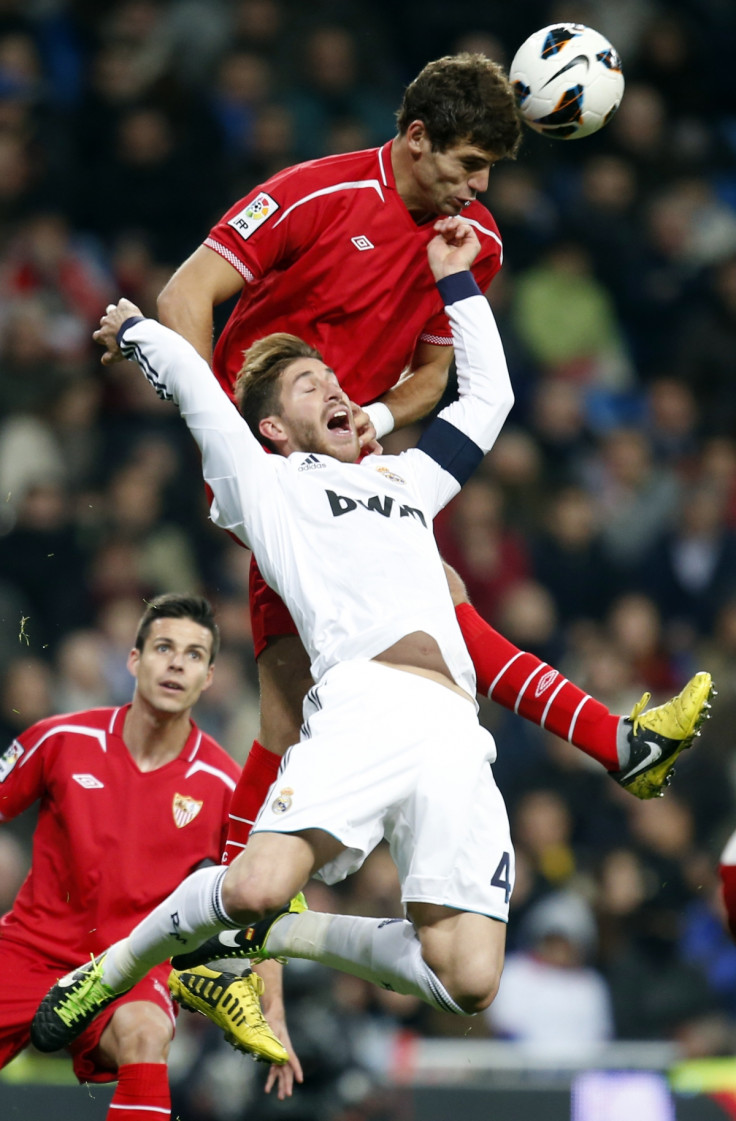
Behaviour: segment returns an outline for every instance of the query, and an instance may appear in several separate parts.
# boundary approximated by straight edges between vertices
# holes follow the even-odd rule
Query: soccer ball
[[[534,33],[521,45],[511,64],[509,75],[523,119],[533,129],[547,136],[560,139],[578,139],[596,132],[610,120],[620,104],[624,90],[624,82],[619,55],[606,38],[598,32],[580,23],[553,24]]]

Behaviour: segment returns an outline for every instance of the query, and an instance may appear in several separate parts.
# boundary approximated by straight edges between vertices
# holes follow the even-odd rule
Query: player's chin
[[[359,440],[355,432],[339,432],[335,430],[329,431],[326,443],[325,452],[342,462],[349,463],[355,462],[358,458],[360,453]]]

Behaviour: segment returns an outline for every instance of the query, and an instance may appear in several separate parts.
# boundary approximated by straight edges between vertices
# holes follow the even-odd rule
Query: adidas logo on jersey
[[[85,773],[72,774],[72,778],[81,786],[86,789],[100,789],[104,788],[104,783],[91,774]]]
[[[301,463],[298,469],[298,472],[308,471],[318,469],[326,469],[326,464],[318,459],[317,455],[311,454]]]

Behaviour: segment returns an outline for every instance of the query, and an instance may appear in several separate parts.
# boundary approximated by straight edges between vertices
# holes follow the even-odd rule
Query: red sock
[[[229,863],[246,845],[252,826],[271,785],[275,780],[281,761],[281,757],[263,747],[258,741],[254,740],[231,801],[229,830],[221,863]]]
[[[478,692],[575,745],[610,770],[618,770],[617,735],[620,717],[610,714],[608,709],[533,654],[521,651],[484,621],[469,603],[462,603],[455,608],[459,625],[476,671]]]
[[[736,941],[736,835],[734,832],[727,843],[722,854],[719,869],[722,885],[722,892],[728,925],[732,935]]]
[[[107,1121],[164,1121],[171,1118],[171,1102],[168,1078],[168,1071],[166,1063],[132,1063],[120,1066],[118,1073],[118,1083],[107,1114]]]

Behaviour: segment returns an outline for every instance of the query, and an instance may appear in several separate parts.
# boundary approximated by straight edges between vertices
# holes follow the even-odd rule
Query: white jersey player
[[[270,336],[250,349],[236,395],[242,416],[210,377],[204,362],[181,337],[138,315],[128,300],[109,308],[95,337],[109,349],[133,357],[160,394],[175,401],[202,451],[204,475],[213,492],[212,519],[253,548],[264,576],[287,602],[311,659],[315,683],[305,703],[301,741],[289,750],[245,849],[228,868],[199,871],[92,966],[81,967],[50,992],[36,1016],[34,1041],[49,1049],[66,1041],[150,965],[174,954],[182,965],[235,953],[314,958],[457,1014],[472,1014],[491,1004],[501,974],[514,860],[506,812],[492,775],[494,739],[478,724],[473,670],[462,640],[432,532],[432,521],[491,447],[513,402],[503,350],[490,309],[468,270],[479,248],[473,228],[456,217],[438,220],[427,256],[451,321],[457,357],[459,397],[432,422],[416,448],[395,457],[369,456],[358,464],[359,445],[350,405],[335,376],[314,351],[292,336]],[[313,874],[332,884],[356,869],[383,836],[390,842],[408,918],[394,922],[312,913],[291,900]],[[456,744],[454,768],[447,773],[446,743]]]

